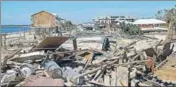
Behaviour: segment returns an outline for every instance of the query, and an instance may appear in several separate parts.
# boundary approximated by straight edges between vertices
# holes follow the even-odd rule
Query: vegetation
[[[157,12],[155,16],[156,16],[157,19],[165,20],[168,24],[168,34],[166,38],[167,39],[172,39],[173,37],[173,33],[176,33],[176,28],[175,30],[176,24],[176,4],[175,7],[174,7],[170,9],[164,9]]]
[[[120,22],[119,28],[122,29],[123,32],[130,35],[139,35],[141,32],[139,27],[135,25],[131,24],[127,23],[129,24],[127,24],[123,22],[121,24]]]

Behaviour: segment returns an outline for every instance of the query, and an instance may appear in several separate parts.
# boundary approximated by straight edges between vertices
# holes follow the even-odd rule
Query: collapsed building
[[[144,37],[139,39],[133,40],[129,42],[121,43],[121,40],[116,41],[116,39],[112,37],[102,37],[98,36],[86,37],[70,37],[48,36],[40,42],[29,49],[19,49],[15,51],[12,54],[6,55],[2,64],[2,74],[1,84],[4,86],[51,86],[175,86],[175,79],[173,71],[175,71],[175,62],[173,62],[175,54],[175,50],[174,43],[170,42],[164,43],[163,40],[158,40]],[[167,77],[165,76],[167,73]]]

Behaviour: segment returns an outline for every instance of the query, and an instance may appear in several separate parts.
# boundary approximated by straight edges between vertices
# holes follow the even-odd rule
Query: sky
[[[158,10],[160,10],[174,7],[176,4],[176,2],[174,1],[2,1],[1,4],[1,24],[4,25],[20,25],[31,24],[31,15],[42,10],[43,10],[47,11],[51,13],[55,13],[60,16],[59,17],[72,21],[72,23],[76,24],[88,22],[91,22],[93,18],[100,16],[119,15],[134,16],[138,18],[153,17]]]

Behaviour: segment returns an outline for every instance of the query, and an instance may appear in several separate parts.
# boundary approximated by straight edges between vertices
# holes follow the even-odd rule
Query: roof
[[[135,21],[134,20],[133,24],[163,24],[167,22],[161,20],[155,19],[139,19]]]
[[[51,13],[55,16],[57,16],[57,14],[55,13]]]
[[[56,15],[51,13],[50,13],[46,11],[42,11],[38,12],[30,16],[33,16],[39,13],[44,12],[45,12],[54,16]]]

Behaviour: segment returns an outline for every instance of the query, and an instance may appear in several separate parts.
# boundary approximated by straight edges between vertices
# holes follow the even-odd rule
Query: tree
[[[174,34],[176,30],[173,28],[176,27],[176,8],[171,8],[173,9],[168,10],[165,16],[165,19],[169,25],[168,28],[168,33],[166,39],[170,39],[168,40],[173,39],[173,32]]]
[[[156,15],[158,15],[156,18],[160,19],[159,18],[162,20],[165,20],[167,22],[168,26],[168,32],[166,37],[166,41],[168,39],[169,40],[173,39],[173,35],[174,35],[176,30],[174,29],[176,26],[176,4],[175,7],[174,7],[170,9],[166,9],[158,11]],[[164,14],[161,14],[162,13]]]

